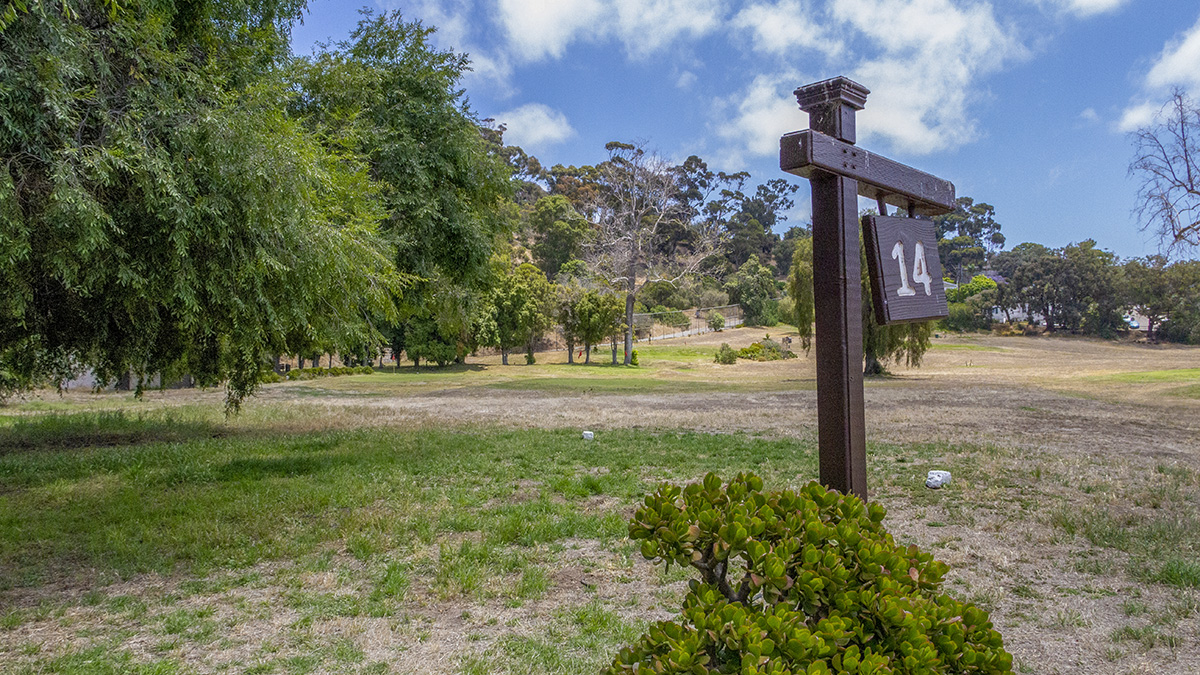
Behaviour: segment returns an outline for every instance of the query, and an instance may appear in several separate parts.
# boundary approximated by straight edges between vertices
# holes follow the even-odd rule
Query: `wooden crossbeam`
[[[953,183],[810,129],[783,135],[780,144],[780,167],[786,172],[809,179],[819,172],[837,175],[856,180],[858,195],[893,205],[912,213],[933,216],[949,213],[955,206],[955,188]]]

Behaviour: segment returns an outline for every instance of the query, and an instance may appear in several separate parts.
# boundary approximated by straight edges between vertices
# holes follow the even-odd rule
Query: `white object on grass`
[[[584,440],[594,440],[594,433],[591,431],[583,431],[582,436]]]
[[[927,488],[938,489],[951,482],[951,474],[949,471],[937,470],[929,470],[925,484]]]

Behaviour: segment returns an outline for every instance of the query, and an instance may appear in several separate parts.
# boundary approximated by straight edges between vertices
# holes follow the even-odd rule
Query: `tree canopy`
[[[7,287],[0,305],[0,389],[7,391],[65,378],[86,364],[110,382],[130,372],[192,373],[203,384],[225,380],[231,409],[255,388],[261,366],[274,353],[300,351],[322,341],[359,341],[373,331],[369,316],[391,316],[403,282],[377,226],[384,213],[366,165],[356,153],[325,140],[286,111],[294,92],[280,76],[287,61],[287,31],[304,4],[294,0],[175,4],[133,0],[120,3],[85,2],[68,6],[30,3],[30,11],[6,13],[0,40],[0,131],[0,279]]]

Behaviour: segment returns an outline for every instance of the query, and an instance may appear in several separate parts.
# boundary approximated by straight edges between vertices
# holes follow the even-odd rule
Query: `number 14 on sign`
[[[929,272],[926,260],[925,248],[922,242],[918,240],[915,244],[915,253],[912,270],[912,281],[924,285],[925,296],[931,295],[931,286],[934,279]],[[898,296],[913,296],[918,293],[910,284],[908,276],[906,260],[906,249],[902,241],[897,241],[891,252],[892,259],[898,259],[902,284],[896,291]]]

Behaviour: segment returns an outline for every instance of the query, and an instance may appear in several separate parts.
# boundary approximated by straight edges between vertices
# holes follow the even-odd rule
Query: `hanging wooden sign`
[[[865,216],[862,221],[868,266],[877,323],[883,325],[918,322],[948,317],[948,311],[933,221],[889,216]]]

